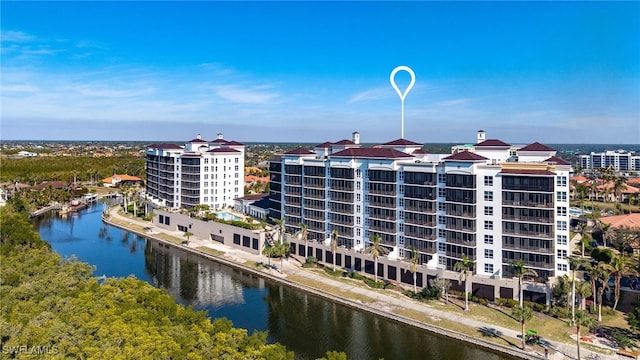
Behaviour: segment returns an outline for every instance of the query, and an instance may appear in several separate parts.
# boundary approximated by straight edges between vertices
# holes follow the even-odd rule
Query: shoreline
[[[439,326],[418,321],[407,317],[382,310],[356,301],[341,297],[283,277],[277,276],[230,259],[202,251],[198,249],[179,244],[127,226],[111,220],[103,214],[102,221],[107,224],[130,232],[142,237],[179,249],[190,252],[202,257],[271,281],[275,283],[299,290],[348,307],[375,315],[383,318],[427,331],[438,336],[442,336],[459,341],[481,347],[488,350],[521,359],[533,360],[544,359],[544,355],[531,353],[515,348],[503,345],[444,328]]]

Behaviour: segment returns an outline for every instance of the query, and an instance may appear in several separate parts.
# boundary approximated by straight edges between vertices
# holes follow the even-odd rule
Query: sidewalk
[[[519,331],[489,324],[457,314],[432,308],[427,305],[408,298],[397,297],[385,294],[383,290],[370,289],[335,280],[303,268],[297,260],[292,261],[286,260],[283,264],[283,272],[270,269],[261,270],[270,277],[276,278],[303,289],[311,289],[315,292],[324,294],[329,298],[358,307],[370,312],[429,330],[451,335],[451,330],[437,331],[436,326],[423,323],[394,313],[393,309],[409,309],[435,319],[444,319],[477,329],[479,338],[481,333],[489,334],[519,346],[521,342]],[[240,265],[247,263],[267,263],[266,257],[261,255],[255,255],[214,242],[191,236],[188,245],[174,245],[194,249],[205,247],[224,253],[222,258]],[[136,225],[147,230],[140,234],[151,238],[155,234],[163,233],[179,239],[184,239],[183,233],[179,231],[169,231],[152,226],[150,223],[124,216],[119,213],[119,207],[114,207],[109,210],[111,218],[126,222],[121,226]],[[543,339],[546,347],[550,349],[549,354],[549,359],[577,359],[576,343],[562,343]],[[291,279],[287,279],[290,274],[337,289],[344,296],[339,299],[334,295],[308,285],[299,283]],[[583,359],[603,359],[620,360],[629,358],[618,355],[606,355],[589,351],[586,347],[581,346],[581,354]],[[489,342],[495,350],[502,351],[506,349],[516,350],[522,358],[523,353],[514,347],[503,346],[487,340],[475,339],[484,343]],[[544,354],[538,351],[528,351],[528,357],[544,359]],[[473,340],[466,334],[456,333],[458,338],[468,341]],[[373,300],[369,305],[352,298],[358,299],[364,297]],[[271,260],[272,264],[280,268],[280,260]],[[349,294],[355,295],[350,299]],[[250,268],[255,271],[254,267]]]

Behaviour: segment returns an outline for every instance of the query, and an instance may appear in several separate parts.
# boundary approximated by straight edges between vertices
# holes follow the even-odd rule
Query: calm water
[[[80,213],[61,218],[56,215],[43,216],[35,221],[42,238],[50,242],[54,250],[66,257],[73,255],[95,266],[95,276],[124,277],[131,275],[167,290],[180,302],[208,312],[212,318],[227,317],[238,327],[269,331],[269,341],[280,342],[295,352],[298,359],[314,359],[323,355],[328,350],[345,351],[350,359],[472,359],[493,360],[507,357],[455,341],[332,303],[290,288],[268,282],[256,277],[199,257],[179,249],[167,248],[154,241],[149,241],[119,229],[104,225],[101,220],[102,205],[98,204]]]

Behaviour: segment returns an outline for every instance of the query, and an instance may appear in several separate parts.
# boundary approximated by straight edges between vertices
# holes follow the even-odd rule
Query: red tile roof
[[[196,138],[189,141],[191,143],[207,143],[207,141],[200,139]]]
[[[47,182],[44,182],[40,184],[30,187],[30,189],[35,190],[43,190],[49,187],[51,187],[54,189],[63,189],[67,187],[67,183],[60,181],[51,181]]]
[[[571,164],[567,161],[557,156],[553,156],[549,158],[544,161],[558,164],[559,165],[569,165]]]
[[[331,142],[326,142],[313,146],[316,148],[329,148],[333,145],[332,144]]]
[[[401,146],[422,146],[422,144],[411,141],[406,139],[401,138],[383,144],[381,145],[392,146],[396,146],[400,145]]]
[[[555,149],[553,149],[545,145],[538,142],[534,142],[534,143],[528,145],[518,150],[519,151],[537,151],[544,152],[551,151],[555,151]]]
[[[174,144],[152,144],[148,146],[148,148],[167,149],[181,149],[183,148],[179,146]]]
[[[546,170],[522,169],[502,169],[500,173],[510,175],[508,174],[515,175],[556,175],[553,172]]]
[[[229,141],[222,139],[216,139],[210,142],[217,143],[226,143]]]
[[[249,201],[260,200],[268,196],[270,194],[266,193],[263,193],[259,194],[255,194],[249,195],[242,197],[234,199],[235,200],[242,200]]]
[[[392,148],[350,148],[335,153],[330,155],[330,157],[346,157],[357,158],[388,158],[392,159],[401,158],[412,158],[413,156],[409,154],[396,150]]]
[[[314,152],[308,150],[303,148],[296,148],[296,149],[285,152],[284,154],[293,155],[305,155],[314,154]]]
[[[417,149],[413,151],[412,154],[416,155],[420,155],[429,154],[428,152],[422,149]]]
[[[599,221],[610,225],[615,228],[624,226],[634,228],[640,229],[640,213],[633,213],[631,214],[621,215],[604,217],[600,217]]]
[[[216,148],[208,151],[206,152],[215,153],[241,153],[240,151],[230,148]]]
[[[233,141],[228,141],[227,140],[226,145],[235,146],[244,146],[244,144],[231,140]]]
[[[465,151],[458,153],[454,154],[444,158],[443,160],[456,161],[475,161],[486,160],[488,159],[480,155],[465,150]]]
[[[511,145],[497,139],[488,139],[486,140],[481,142],[475,145],[477,147],[485,147],[483,146],[490,147],[510,147]]]
[[[355,143],[353,141],[344,139],[346,140],[341,140],[335,143],[332,144],[334,145],[355,145]]]

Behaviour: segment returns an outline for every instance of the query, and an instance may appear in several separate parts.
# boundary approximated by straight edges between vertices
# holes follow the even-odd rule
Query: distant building
[[[121,186],[127,184],[136,184],[142,181],[142,179],[138,177],[124,174],[118,175],[117,174],[101,180],[104,187],[112,187]]]
[[[599,153],[592,152],[588,155],[580,155],[579,164],[582,169],[590,169],[607,168],[611,167],[613,170],[620,171],[640,171],[640,155],[636,155],[633,153],[622,150],[617,151],[607,151]]]
[[[252,217],[259,220],[267,219],[269,211],[269,204],[268,193],[264,193],[262,194],[249,195],[239,198],[235,199],[234,209],[239,212],[243,213]]]
[[[234,206],[234,200],[244,194],[244,164],[245,146],[239,142],[223,140],[223,135],[219,133],[215,140],[206,141],[198,134],[195,138],[180,146],[172,144],[153,144],[148,146],[146,152],[146,193],[159,204],[172,208],[190,208],[199,204],[206,204],[212,209],[219,209]]]
[[[35,153],[26,151],[19,151],[17,154],[21,156],[28,157],[35,157],[39,154]]]

